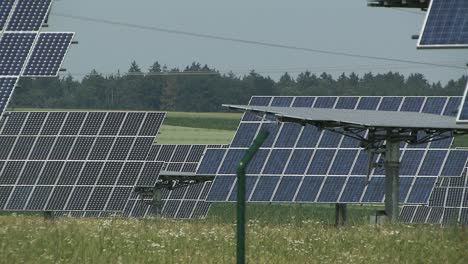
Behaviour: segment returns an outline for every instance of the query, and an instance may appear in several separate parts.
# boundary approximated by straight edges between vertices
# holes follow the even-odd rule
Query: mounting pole
[[[347,204],[337,203],[335,205],[335,225],[338,227],[346,224],[347,216]]]
[[[390,133],[390,137],[386,140],[385,159],[384,165],[385,169],[385,211],[388,217],[392,223],[398,222],[399,210],[399,170],[400,164],[399,160],[400,156],[400,140],[394,139]]]
[[[260,147],[267,138],[270,132],[267,131],[260,131],[256,138],[242,159],[237,169],[237,264],[245,264],[245,224],[246,218],[245,214],[246,192],[246,169],[248,165]]]
[[[161,216],[162,206],[162,190],[158,188],[154,188],[153,197],[153,206],[155,210],[153,213],[158,217]]]

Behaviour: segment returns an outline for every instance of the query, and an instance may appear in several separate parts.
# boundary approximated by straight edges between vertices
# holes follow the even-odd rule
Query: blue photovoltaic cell
[[[15,0],[2,0],[0,3],[0,31],[3,30],[4,26],[12,8],[14,1]]]
[[[318,176],[314,176],[310,177],[304,177],[303,181],[297,195],[296,200],[296,201],[301,202],[311,202],[315,201],[315,199],[319,191],[320,186],[321,186],[324,179],[324,177]]]
[[[381,111],[398,111],[400,106],[403,99],[402,97],[384,97],[381,102],[378,110]]]
[[[458,110],[460,106],[462,99],[463,98],[457,97],[451,97],[448,102],[446,108],[445,106],[444,115],[447,116],[457,116]]]
[[[343,136],[335,132],[333,132],[326,130],[323,134],[320,141],[319,146],[321,148],[334,148],[338,147],[342,137]]]
[[[271,98],[272,97],[252,97],[250,102],[249,105],[254,106],[268,106],[270,104]]]
[[[314,103],[314,108],[333,108],[337,99],[337,97],[318,97],[316,100],[315,105]]]
[[[314,157],[307,173],[309,175],[325,175],[328,171],[329,166],[332,161],[333,157],[334,157],[335,151],[334,149],[317,149],[315,153]]]
[[[246,179],[246,187],[245,194],[247,200],[249,198],[256,183],[259,177],[255,176],[247,176]],[[237,180],[236,182],[229,198],[229,201],[237,201]],[[229,189],[225,189],[224,192],[229,192]]]
[[[245,154],[245,150],[241,149],[230,149],[227,154],[219,171],[219,174],[236,174],[236,170],[242,158]]]
[[[317,127],[310,125],[305,125],[303,129],[302,133],[297,143],[296,147],[299,148],[313,148],[316,146],[320,136],[321,132]]]
[[[358,104],[357,109],[362,110],[376,110],[379,103],[381,99],[381,97],[362,97]]]
[[[408,198],[407,203],[414,204],[424,204],[428,201],[430,193],[434,186],[436,179],[436,177],[418,177],[415,182],[412,188],[412,190],[409,197]]]
[[[271,153],[267,163],[263,172],[263,174],[282,174],[283,171],[289,158],[291,151],[292,150],[282,149],[276,149],[271,151]]]
[[[215,181],[214,181],[210,191],[207,198],[207,201],[224,201],[226,200],[230,190],[236,178],[235,176],[217,176]]]
[[[0,113],[1,115],[7,106],[8,102],[16,83],[17,79],[18,78],[2,78],[4,77],[0,78]]]
[[[289,107],[291,104],[293,100],[293,97],[275,97],[271,103],[271,106],[276,107]]]
[[[29,59],[23,74],[25,76],[57,76],[64,58],[73,38],[74,33],[41,33],[34,47],[32,54]]]
[[[312,107],[314,103],[315,99],[315,97],[296,97],[296,98],[293,103],[292,107]]]
[[[364,189],[366,186],[366,178],[364,177],[349,177],[348,181],[342,194],[340,200],[340,202],[347,202],[351,203],[355,202],[359,202]]]
[[[399,182],[400,186],[399,187],[399,202],[403,203],[405,200],[406,196],[407,196],[411,186],[414,178],[412,177],[400,177]]]
[[[280,133],[277,140],[276,139],[275,147],[294,147],[295,144],[299,134],[301,132],[302,126],[298,124],[294,123],[284,123],[283,125]]]
[[[0,75],[19,75],[24,64],[28,54],[34,41],[36,34],[32,33],[4,33],[0,41]]]
[[[369,156],[368,151],[362,150],[361,150],[359,154],[355,164],[351,173],[351,175],[366,175],[368,174],[369,162]],[[376,158],[374,155],[374,161],[371,162],[375,162],[375,158]]]
[[[346,177],[327,177],[317,200],[319,202],[334,202],[338,200],[340,194],[344,184],[346,180]]]
[[[226,149],[207,149],[197,171],[197,174],[204,175],[212,175],[216,174],[219,166],[223,158],[226,151]]]
[[[432,0],[423,30],[419,42],[418,47],[422,48],[427,47],[447,47],[468,46],[468,2],[465,0]]]
[[[247,173],[250,174],[260,174],[269,153],[269,150],[261,149],[260,149],[254,156],[247,168]]]
[[[277,190],[273,199],[275,201],[293,201],[294,197],[294,196],[301,181],[301,177],[291,176],[287,176],[289,177],[284,177],[282,178]]]
[[[416,112],[420,112],[420,111],[425,99],[424,97],[406,97],[400,110],[401,111]]]
[[[19,0],[8,25],[6,30],[13,31],[38,31],[44,21],[51,2],[51,0]]]
[[[372,177],[369,182],[364,196],[363,199],[364,202],[379,202],[383,201],[384,195],[384,178],[382,177]]]
[[[401,160],[400,171],[400,175],[405,175],[412,176],[416,175],[418,169],[424,155],[424,151],[422,150],[406,150]]]
[[[329,172],[329,175],[348,175],[349,171],[350,171],[352,166],[358,150],[338,150],[338,151],[333,163]]]
[[[446,97],[428,97],[422,111],[424,113],[439,114],[437,115],[441,114],[445,106],[447,99]]]
[[[446,153],[447,155],[447,150],[429,150],[426,155],[424,159],[424,161],[419,172],[419,175],[426,176],[438,176],[439,174],[440,169],[445,159]]]
[[[447,195],[447,200],[445,204],[446,207],[461,207],[463,199],[463,196],[464,188],[448,188]]]
[[[259,178],[257,185],[254,190],[251,199],[251,201],[270,201],[277,184],[280,178],[281,177],[271,176],[263,176]]]
[[[461,176],[467,160],[468,158],[468,151],[458,150],[450,150],[446,163],[445,163],[442,171],[441,176],[448,176],[459,177]]]
[[[259,125],[258,123],[241,123],[239,127],[235,136],[231,144],[231,147],[249,147],[253,141],[257,132]]]
[[[9,200],[9,204],[7,205],[5,209],[8,210],[22,210],[24,207],[28,199],[33,187],[31,186],[16,186],[16,187],[11,196]]]
[[[307,167],[314,151],[315,150],[309,149],[295,149],[293,153],[286,169],[285,173],[289,175],[300,175],[304,174]]]
[[[354,109],[359,99],[359,97],[340,97],[335,107],[335,109]]]

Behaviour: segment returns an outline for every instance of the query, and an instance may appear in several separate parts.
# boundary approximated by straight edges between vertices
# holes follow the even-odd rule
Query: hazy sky
[[[145,70],[156,60],[171,67],[184,67],[194,61],[209,65],[223,72],[232,71],[238,74],[247,74],[252,68],[260,73],[276,78],[286,71],[296,74],[307,69],[319,73],[325,71],[335,74],[354,71],[360,73],[371,71],[375,72],[398,71],[405,73],[421,72],[431,81],[442,81],[468,74],[468,70],[463,69],[443,68],[331,55],[193,37],[78,20],[61,16],[66,14],[169,29],[307,48],[436,63],[463,66],[468,62],[468,50],[416,50],[416,40],[411,40],[411,35],[419,34],[424,20],[424,13],[413,9],[408,11],[366,7],[366,0],[342,0],[338,1],[298,0],[293,1],[267,0],[200,0],[196,1],[182,0],[163,1],[159,0],[56,0],[53,5],[49,31],[74,31],[79,44],[72,47],[63,66],[78,79],[93,69],[106,74],[127,71],[133,59]]]

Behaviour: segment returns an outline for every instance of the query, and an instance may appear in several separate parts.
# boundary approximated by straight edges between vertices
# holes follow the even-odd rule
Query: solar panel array
[[[151,147],[147,160],[152,161],[164,161],[164,164],[162,170],[166,171],[177,172],[196,172],[197,167],[204,153],[207,148],[227,148],[227,145],[204,145],[200,144],[190,145],[162,145],[156,144]]]
[[[55,32],[39,33],[40,29],[46,18],[51,6],[52,0],[2,0],[0,4],[0,111],[1,114],[7,106],[16,85],[20,77],[24,76],[31,77],[51,77],[58,76],[62,63],[74,37],[74,33],[65,32],[53,33]]]
[[[163,162],[151,162],[145,160],[165,115],[157,112],[7,112],[2,118],[0,126],[0,210],[15,211],[93,211],[98,212],[123,210],[135,186],[154,186]]]
[[[382,167],[373,168],[370,175],[370,181],[366,186],[366,177],[369,157],[367,151],[359,149],[359,141],[308,125],[303,127],[293,123],[277,123],[274,117],[268,115],[260,117],[246,112],[229,149],[208,149],[197,171],[198,175],[216,175],[215,180],[206,201],[236,201],[236,166],[261,128],[272,132],[247,169],[247,198],[249,202],[348,203],[382,203],[384,199],[384,171]],[[400,177],[400,202],[407,204],[427,204],[430,194],[439,176],[461,176],[467,154],[463,151],[448,150],[454,140],[450,138],[426,144],[418,145],[402,144]],[[389,111],[407,111],[456,116],[461,97],[393,97],[252,97],[250,105],[285,107],[303,107]],[[377,156],[374,161],[382,164],[382,156]]]
[[[400,217],[403,222],[412,223],[445,224],[451,224],[460,223],[468,225],[468,178],[465,170],[465,174],[463,177],[451,178],[441,178],[432,192],[428,206],[404,206],[401,211]]]
[[[419,48],[447,48],[468,47],[468,1],[464,0],[432,0],[428,11],[426,19],[418,45]]]
[[[202,182],[204,183],[194,184],[172,190],[165,189],[161,189],[162,193],[162,203],[158,206],[153,205],[153,198],[141,198],[137,196],[132,196],[124,211],[123,216],[130,217],[148,217],[156,215],[159,215],[166,218],[179,219],[188,219],[205,218],[208,213],[211,204],[205,200],[211,187],[212,182]]]

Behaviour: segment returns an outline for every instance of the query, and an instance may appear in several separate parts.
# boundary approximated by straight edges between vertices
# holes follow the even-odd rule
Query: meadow
[[[51,220],[35,214],[0,214],[0,263],[235,263],[235,204],[213,204],[206,219],[193,220],[149,219],[86,219],[58,218]],[[350,205],[348,211],[348,224],[342,227],[334,227],[334,205],[309,204],[247,204],[248,225],[247,230],[247,258],[249,263],[466,263],[468,256],[468,227],[444,227],[437,225],[397,225],[377,226],[369,224],[369,216],[382,207]],[[188,113],[168,113],[168,117],[156,141],[161,144],[229,144],[238,123],[240,114],[211,114],[195,115]]]
[[[39,216],[27,215],[5,215],[0,217],[0,263],[235,263],[235,205],[214,205],[207,219],[191,220],[147,219],[143,220],[129,219],[84,219],[62,218],[47,221]],[[337,228],[330,224],[327,220],[332,218],[332,207],[316,205],[304,206],[266,205],[249,205],[247,214],[249,219],[247,229],[247,258],[249,263],[465,263],[468,258],[468,229],[459,227],[421,226],[398,225],[392,226],[372,226],[361,220],[369,209],[351,207],[350,214],[359,216],[346,226]]]

